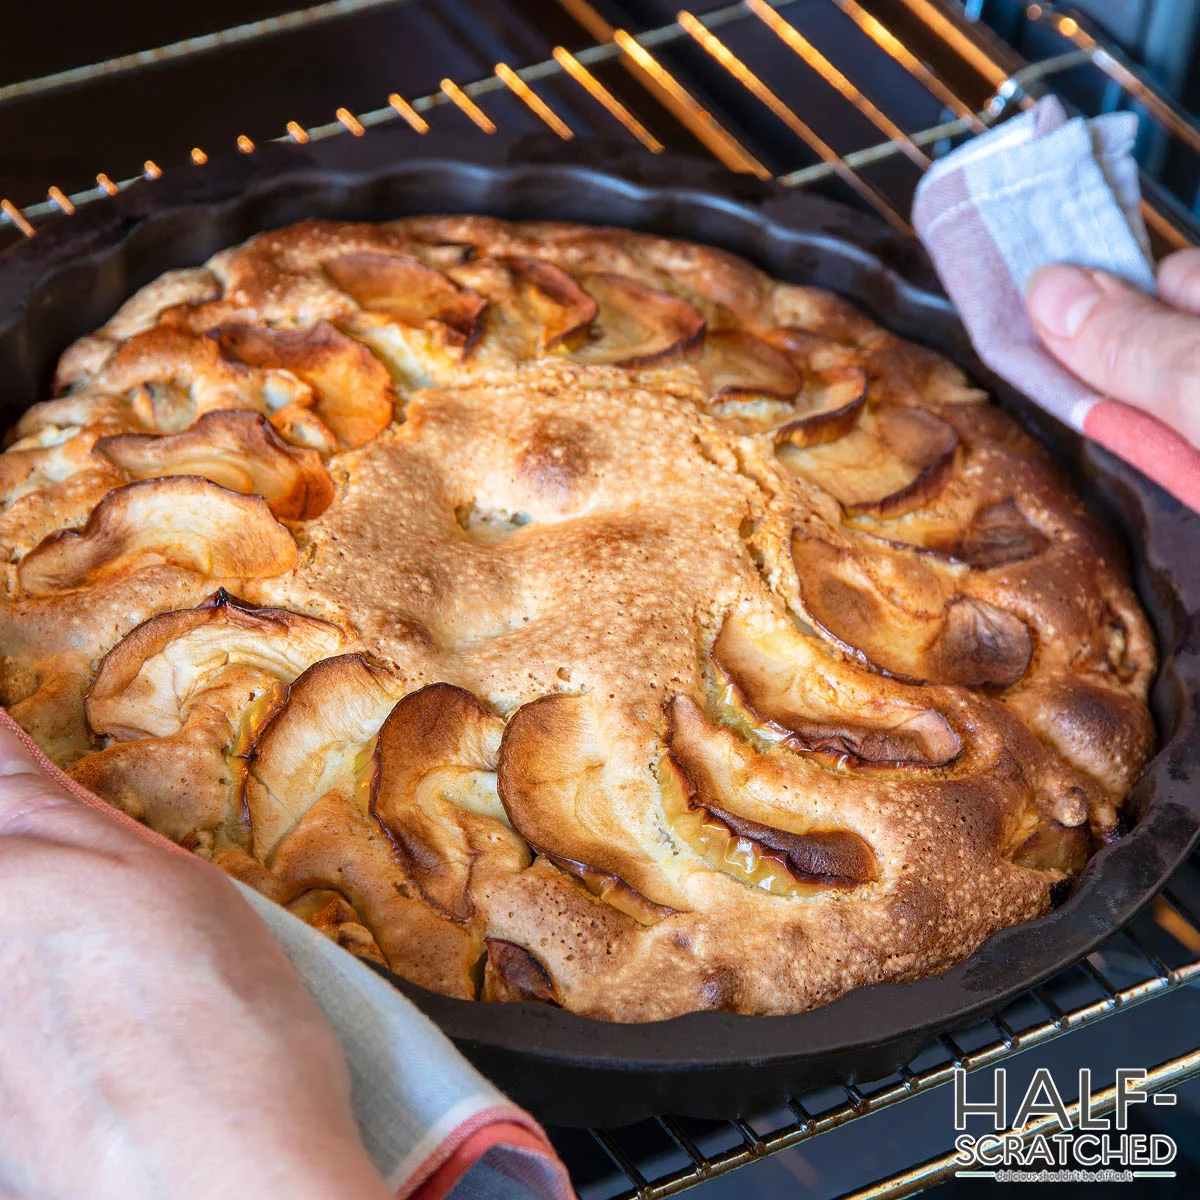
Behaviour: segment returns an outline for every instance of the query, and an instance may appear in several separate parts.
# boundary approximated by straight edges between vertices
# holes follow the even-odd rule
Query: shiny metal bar
[[[495,124],[471,98],[462,87],[448,78],[443,78],[440,83],[441,90],[477,127],[487,134],[494,134],[497,128]]]
[[[1099,38],[1098,32],[1082,14],[1074,10],[1063,12],[1045,4],[1031,4],[1026,11],[1027,17],[1034,22],[1046,25],[1087,54],[1099,69],[1115,81],[1128,95],[1139,103],[1173,135],[1195,152],[1200,153],[1200,129],[1184,110],[1141,69],[1134,64],[1114,45]]]
[[[575,135],[571,128],[526,82],[519,72],[515,71],[505,63],[497,63],[494,69],[495,73],[515,95],[523,101],[527,107],[563,140],[571,140]]]
[[[201,54],[251,42],[277,34],[313,26],[331,20],[395,4],[405,3],[409,0],[331,0],[329,2],[121,56],[0,87],[0,103],[27,98],[63,88],[111,77],[153,65],[178,61]]]
[[[984,127],[970,108],[929,65],[915,55],[908,46],[875,16],[862,7],[856,0],[831,0],[835,5],[886,53],[899,63],[951,112],[958,117],[970,120],[975,131],[981,131]]]
[[[916,144],[907,133],[880,109],[839,69],[793,26],[778,15],[773,8],[762,0],[745,0],[747,7],[809,67],[853,105],[890,139],[898,143],[903,151],[915,164],[923,169],[931,164],[930,158]]]
[[[894,228],[903,233],[912,233],[911,227],[903,217],[874,186],[862,178],[805,122],[714,34],[689,12],[685,10],[678,13],[678,22],[714,59],[761,102],[797,136],[809,146],[836,175],[883,215]]]
[[[913,1195],[953,1177],[961,1167],[956,1152],[952,1151],[853,1192],[844,1195],[838,1200],[886,1200]],[[1200,1075],[1200,1048],[1189,1053],[1167,1060],[1148,1070],[1145,1080],[1130,1082],[1127,1091],[1149,1095],[1179,1086]],[[1033,1117],[1022,1129],[1012,1128],[1000,1137],[1016,1136],[1026,1145],[1038,1134],[1049,1135],[1058,1131],[1057,1118],[1042,1115]],[[1093,1095],[1089,1111],[1097,1118],[1111,1114],[1116,1106],[1117,1088],[1113,1086]],[[1066,1106],[1073,1125],[1080,1113],[1080,1103],[1078,1099]]]
[[[661,102],[688,128],[700,139],[713,154],[734,171],[753,174],[764,180],[771,178],[771,172],[715,119],[644,46],[624,30],[616,29],[611,38],[638,68],[642,76],[652,84]]]
[[[1115,992],[1094,1002],[1065,1010],[1051,1002],[1058,1016],[1021,1029],[997,1025],[998,1040],[968,1052],[946,1038],[952,1060],[921,1071],[901,1070],[896,1081],[860,1093],[857,1109],[852,1095],[843,1103],[818,1113],[811,1113],[797,1100],[788,1105],[797,1120],[766,1134],[756,1134],[758,1149],[752,1149],[744,1142],[724,1152],[704,1157],[665,1177],[648,1182],[638,1173],[638,1187],[620,1194],[615,1200],[665,1200],[705,1180],[734,1170],[766,1155],[773,1154],[897,1103],[914,1094],[944,1086],[952,1080],[955,1064],[969,1071],[991,1067],[1024,1050],[1031,1049],[1181,987],[1200,982],[1200,958],[1176,968],[1168,980],[1158,976]],[[854,1194],[853,1200],[877,1200],[908,1195],[947,1176],[936,1172],[944,1159],[935,1159]],[[1150,1072],[1161,1090],[1182,1080],[1161,1073],[1161,1067]],[[620,1152],[613,1135],[603,1135]],[[1105,1093],[1099,1093],[1095,1101],[1100,1104]],[[1200,1049],[1184,1059],[1200,1056]],[[1200,928],[1192,932],[1200,940]]]
[[[562,46],[556,46],[553,51],[553,58],[571,78],[599,103],[652,153],[661,153],[664,149],[663,145],[579,60]]]

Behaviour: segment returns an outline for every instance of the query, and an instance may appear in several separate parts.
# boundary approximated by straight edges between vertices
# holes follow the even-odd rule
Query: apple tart
[[[1067,489],[1045,453],[945,359],[890,334],[829,291],[779,282],[720,250],[616,230],[428,216],[377,225],[312,221],[260,235],[195,269],[167,272],[61,357],[53,396],[25,413],[0,460],[6,587],[0,605],[0,700],[58,764],[108,802],[271,897],[352,952],[449,996],[556,1005],[594,1018],[643,1022],[706,1008],[761,1014],[801,1011],[868,982],[909,980],[946,969],[1000,927],[1039,916],[1061,899],[1097,847],[1121,834],[1123,801],[1154,745],[1146,697],[1155,662],[1151,635],[1112,540]]]

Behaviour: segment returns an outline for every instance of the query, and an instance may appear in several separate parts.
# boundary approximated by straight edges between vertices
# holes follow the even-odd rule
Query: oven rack
[[[864,175],[864,168],[901,154],[923,169],[958,136],[982,131],[1017,109],[1030,106],[1054,78],[1085,66],[1101,71],[1110,84],[1106,107],[1129,103],[1189,150],[1200,154],[1200,129],[1170,96],[1077,12],[1037,2],[1026,7],[1026,21],[1050,28],[1062,43],[1061,51],[1037,62],[1023,63],[1006,47],[938,0],[897,0],[908,18],[920,21],[948,53],[991,88],[975,105],[875,14],[871,0],[826,0],[943,105],[943,121],[906,133],[781,13],[794,0],[742,0],[697,14],[681,9],[675,21],[635,34],[613,26],[586,0],[557,1],[596,42],[575,52],[556,44],[550,57],[515,69],[501,61],[490,74],[461,84],[445,77],[437,90],[407,99],[394,91],[385,106],[355,113],[339,106],[332,121],[306,127],[292,120],[272,142],[301,144],[347,134],[360,137],[374,126],[403,121],[418,135],[429,134],[435,110],[453,104],[487,135],[499,127],[479,102],[498,92],[512,92],[546,127],[567,141],[575,132],[532,85],[557,76],[571,80],[649,151],[660,152],[664,145],[594,73],[596,67],[619,61],[651,100],[668,109],[685,129],[727,167],[798,188],[836,176],[899,232],[912,233],[903,211]],[[763,37],[778,37],[811,70],[860,111],[882,136],[880,140],[845,153],[839,153],[721,39],[727,26],[758,21]],[[326,3],[85,66],[0,87],[0,105],[102,80],[154,65],[172,63],[411,0],[332,0]],[[816,164],[775,175],[737,139],[660,59],[662,48],[691,41],[723,71],[726,83],[747,91],[817,157]],[[0,229],[7,225],[32,238],[41,220],[75,213],[79,206],[104,199],[140,180],[161,178],[163,168],[147,157],[140,174],[115,181],[101,171],[94,186],[68,194],[52,183],[45,200],[21,207],[0,197]],[[1175,199],[1152,185],[1142,209],[1148,226],[1164,248],[1181,248],[1198,240],[1196,226]],[[258,147],[243,133],[235,139],[238,152],[252,155]],[[193,145],[189,158],[198,167],[209,162],[208,151]]]
[[[889,1109],[904,1101],[942,1089],[952,1081],[955,1068],[982,1074],[1024,1053],[1200,982],[1200,852],[1178,871],[1171,884],[1125,929],[1075,965],[1019,997],[993,1018],[938,1039],[936,1044],[887,1079],[798,1095],[785,1108],[758,1118],[700,1122],[662,1116],[621,1129],[587,1131],[610,1170],[580,1184],[581,1200],[660,1200]],[[882,1200],[916,1194],[955,1175],[950,1098],[946,1095],[941,1113],[947,1151],[842,1195],[838,1200]],[[1175,1088],[1200,1075],[1200,1049],[1188,1043],[1184,1030],[1178,1052],[1149,1067],[1141,1089],[1150,1094]],[[1113,1111],[1113,1087],[1094,1093],[1089,1111],[1101,1116]],[[1046,1119],[1036,1119],[1022,1129],[1010,1130],[1026,1142],[1047,1129]],[[979,1094],[991,1095],[991,1083],[979,1083]],[[1078,1099],[1067,1105],[1072,1115],[1078,1112]]]

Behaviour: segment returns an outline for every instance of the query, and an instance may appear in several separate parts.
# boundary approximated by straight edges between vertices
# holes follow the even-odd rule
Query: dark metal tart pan
[[[437,148],[374,133],[288,151],[271,149],[253,160],[172,173],[51,224],[37,238],[0,255],[0,417],[7,426],[44,392],[55,360],[70,341],[100,325],[131,292],[169,268],[193,264],[257,231],[310,216],[379,219],[421,212],[452,211],[607,223],[720,245],[745,256],[778,278],[835,288],[899,334],[942,350],[993,391],[999,403],[1051,447],[1087,500],[1122,536],[1159,641],[1162,666],[1151,697],[1162,746],[1130,797],[1130,833],[1093,857],[1070,898],[1048,916],[997,932],[961,965],[918,983],[865,986],[822,1008],[792,1016],[758,1017],[707,1011],[652,1024],[609,1024],[530,1004],[486,1005],[434,995],[395,980],[486,1074],[537,1115],[558,1124],[615,1125],[661,1111],[722,1118],[770,1108],[798,1089],[884,1077],[923,1049],[936,1033],[970,1024],[1088,953],[1150,901],[1200,834],[1200,766],[1200,519],[1138,473],[1051,420],[980,365],[919,248],[848,208],[714,171],[703,164],[641,158],[622,163],[620,176],[582,165],[512,164],[513,148],[494,139],[467,148],[471,162],[434,157]]]

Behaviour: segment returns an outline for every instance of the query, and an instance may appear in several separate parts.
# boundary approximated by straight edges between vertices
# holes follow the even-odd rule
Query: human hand
[[[164,852],[63,792],[40,771],[15,735],[0,727],[0,1127],[0,1196],[143,1198],[286,1197],[290,1200],[382,1200],[389,1192],[362,1147],[350,1108],[348,1072],[338,1040],[266,928],[221,872],[198,859]]]
[[[1057,265],[1036,271],[1027,290],[1026,299],[1035,330],[1050,352],[1071,371],[1102,394],[1144,410],[1175,429],[1195,447],[1200,445],[1200,254],[1200,248],[1173,253],[1159,264],[1157,298],[1145,295],[1104,272]]]

